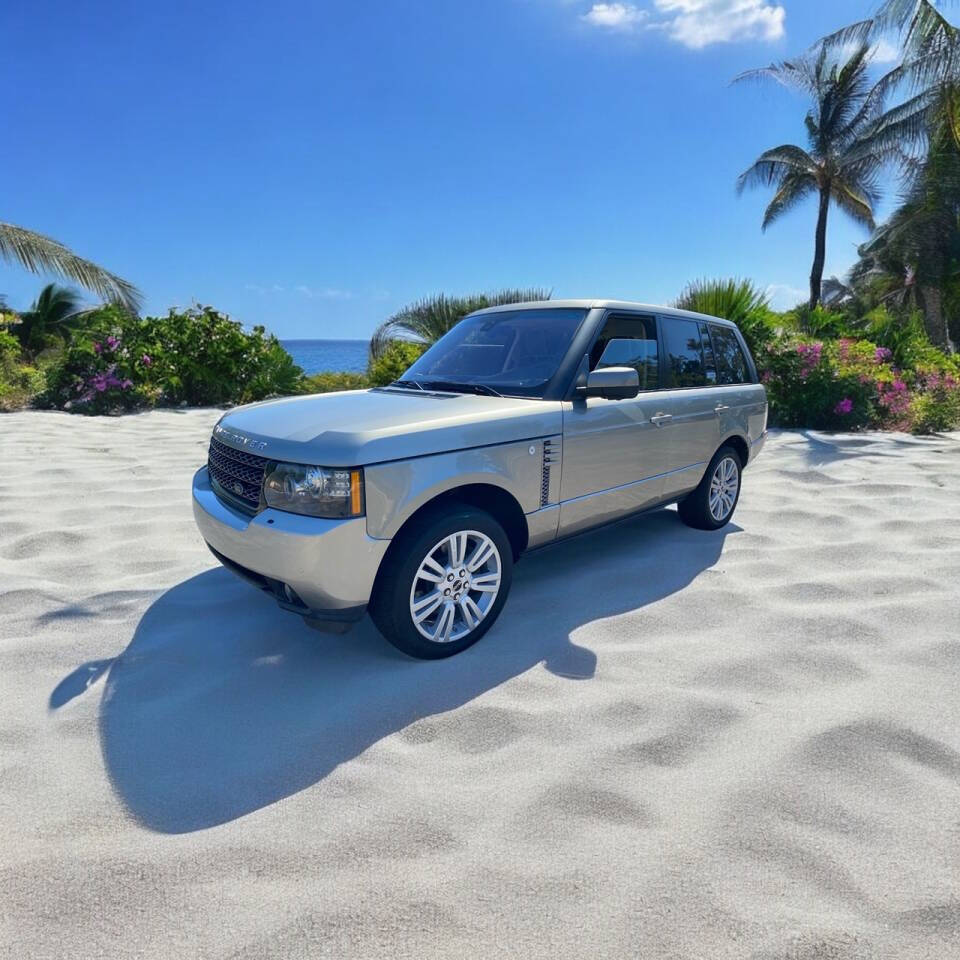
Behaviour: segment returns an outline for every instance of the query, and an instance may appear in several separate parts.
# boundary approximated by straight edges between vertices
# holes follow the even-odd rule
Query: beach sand
[[[421,664],[401,657],[365,621],[347,636],[322,636],[216,565],[192,523],[189,483],[219,412],[193,409],[108,419],[30,412],[0,417],[0,956],[7,958],[562,958],[946,958],[960,956],[960,438],[774,432],[758,462],[749,468],[735,522],[716,534],[687,529],[669,509],[524,557],[501,621],[478,646],[448,661]]]

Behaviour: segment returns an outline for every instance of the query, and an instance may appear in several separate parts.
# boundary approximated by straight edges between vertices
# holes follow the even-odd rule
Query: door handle
[[[672,415],[668,414],[658,413],[650,417],[651,422],[656,426],[660,426],[662,422],[668,421],[672,419]]]
[[[729,406],[724,404],[718,404],[714,409],[715,413],[719,414],[729,409]]]

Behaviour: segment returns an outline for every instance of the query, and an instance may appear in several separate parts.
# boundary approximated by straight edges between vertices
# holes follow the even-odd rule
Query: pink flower
[[[120,343],[119,339],[111,335],[106,338],[106,345],[109,350],[114,351]]]
[[[102,344],[99,342],[94,342],[93,345],[94,352],[99,355],[102,351]]]
[[[129,379],[124,379],[120,384],[121,389],[126,390],[133,386],[133,382]]]
[[[141,362],[148,367],[152,365],[152,360],[150,356],[146,354],[141,356]]]
[[[772,378],[770,371],[764,371],[761,376],[761,382],[765,383],[765,384],[770,382]]]
[[[844,397],[835,405],[834,412],[839,415],[845,415],[850,413],[853,408],[853,401],[848,397]]]

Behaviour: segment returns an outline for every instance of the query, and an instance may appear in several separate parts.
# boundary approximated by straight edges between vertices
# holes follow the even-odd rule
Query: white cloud
[[[785,8],[763,0],[654,0],[656,8],[667,17],[660,23],[672,39],[692,49],[701,49],[712,44],[751,40],[772,42],[784,37]]]
[[[329,288],[315,289],[303,284],[295,286],[295,291],[310,299],[333,299],[340,300],[351,299],[353,295],[351,291],[334,288]]]
[[[591,25],[615,30],[628,31],[635,28],[649,17],[649,11],[640,9],[631,3],[613,2],[615,3],[595,3],[588,12],[582,15],[581,19]]]
[[[795,287],[784,283],[775,283],[767,286],[765,293],[773,310],[781,311],[790,309],[809,299],[809,290]]]

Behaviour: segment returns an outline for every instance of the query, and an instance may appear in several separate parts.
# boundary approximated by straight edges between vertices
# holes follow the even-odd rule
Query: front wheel
[[[704,476],[697,488],[678,504],[678,512],[684,523],[695,528],[709,530],[719,529],[731,520],[740,495],[742,466],[739,454],[731,447],[725,445],[717,451],[708,466]]]
[[[436,659],[452,656],[477,642],[495,621],[505,602],[512,580],[513,557],[511,543],[501,525],[487,513],[468,506],[455,506],[424,521],[393,544],[375,585],[369,610],[376,627],[395,647],[415,658]]]

